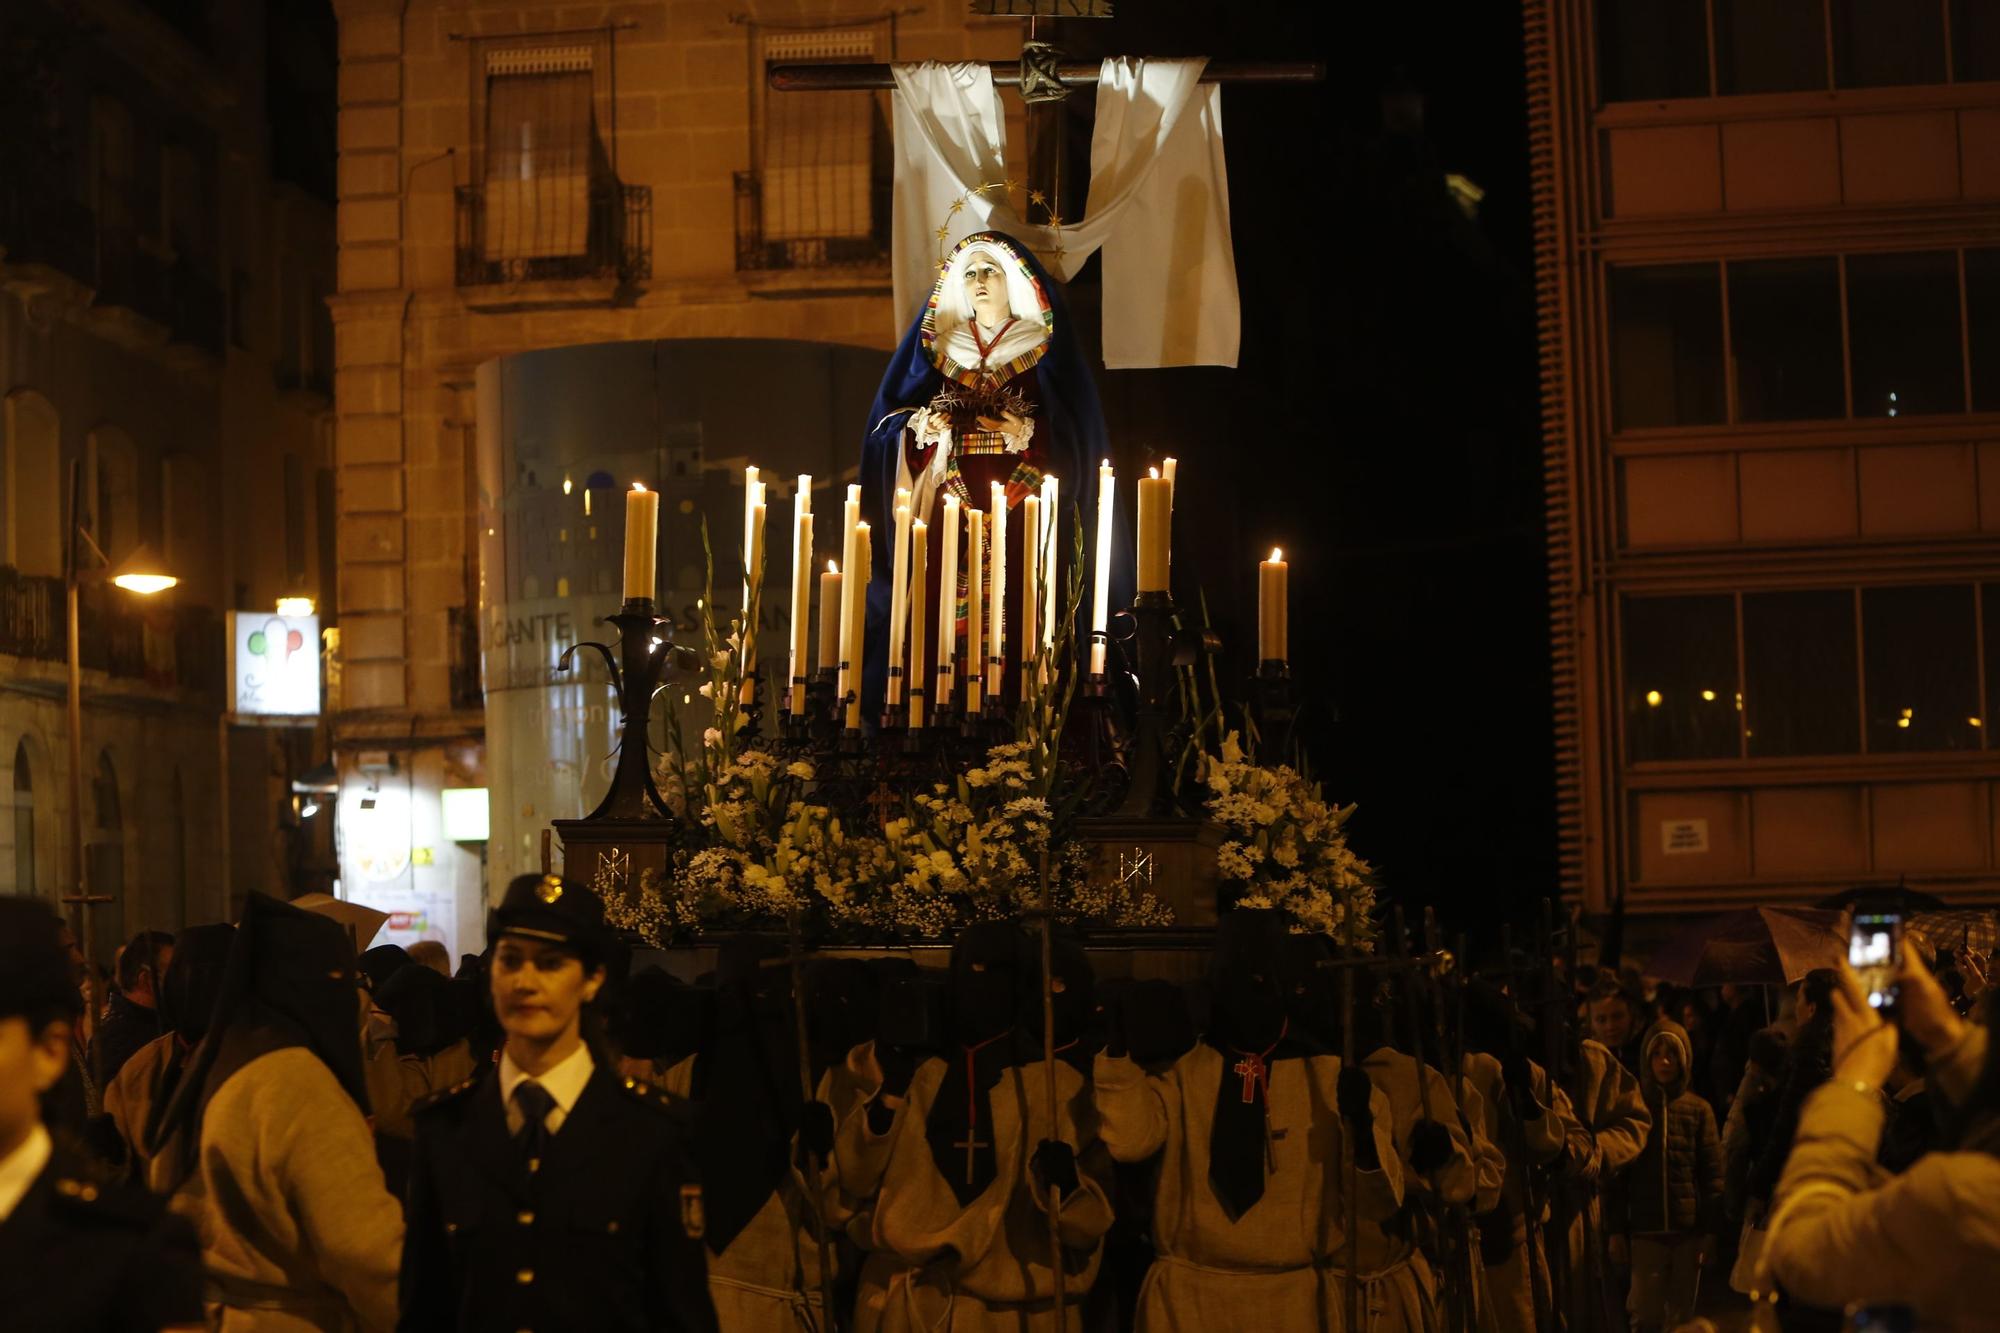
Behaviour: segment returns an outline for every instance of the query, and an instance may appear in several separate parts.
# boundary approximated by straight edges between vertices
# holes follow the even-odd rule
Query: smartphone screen
[[[1857,909],[1853,918],[1849,944],[1849,963],[1859,977],[1871,1006],[1879,1009],[1893,1002],[1896,988],[1895,979],[1901,969],[1902,913],[1887,911],[1864,911]]]

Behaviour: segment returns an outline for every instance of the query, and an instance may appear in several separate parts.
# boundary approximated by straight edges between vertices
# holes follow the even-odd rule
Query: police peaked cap
[[[530,874],[518,875],[510,882],[499,906],[490,914],[487,929],[488,941],[497,942],[502,935],[514,935],[563,945],[601,958],[616,941],[605,921],[602,902],[588,886],[567,880],[557,874]]]

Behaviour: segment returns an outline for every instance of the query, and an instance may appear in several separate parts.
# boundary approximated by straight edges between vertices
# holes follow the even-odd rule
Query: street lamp
[[[94,969],[90,967],[93,952],[92,907],[111,901],[109,895],[91,895],[83,847],[82,798],[82,729],[79,592],[81,583],[106,581],[139,595],[151,595],[174,586],[178,582],[143,543],[115,567],[81,522],[82,460],[71,460],[65,555],[65,583],[67,624],[68,795],[68,838],[75,891],[63,901],[78,905],[92,1021],[96,1020],[99,1000]],[[88,571],[83,568],[84,546],[95,560]]]

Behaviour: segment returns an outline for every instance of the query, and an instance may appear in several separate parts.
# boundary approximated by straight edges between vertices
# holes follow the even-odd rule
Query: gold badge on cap
[[[553,874],[545,874],[536,889],[536,894],[543,903],[552,905],[562,896],[564,889],[561,877]]]

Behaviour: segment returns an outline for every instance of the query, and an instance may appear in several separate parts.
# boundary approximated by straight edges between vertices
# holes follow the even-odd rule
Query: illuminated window
[[[1867,735],[1868,749],[1876,752],[1980,749],[1980,732],[1968,720],[1979,715],[1978,644],[1975,632],[1975,607],[1970,584],[1869,588],[1862,593]]]
[[[1746,594],[1742,597],[1745,715],[1748,754],[1753,757],[1855,753],[1859,748],[1857,656],[1854,596],[1852,588]]]
[[[1740,753],[1739,726],[1733,703],[1736,675],[1734,598],[1724,595],[1637,597],[1624,600],[1621,609],[1624,709],[1628,758],[1633,761],[1735,758]]]

